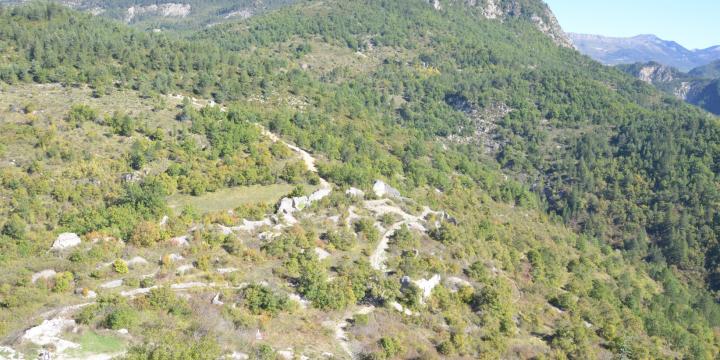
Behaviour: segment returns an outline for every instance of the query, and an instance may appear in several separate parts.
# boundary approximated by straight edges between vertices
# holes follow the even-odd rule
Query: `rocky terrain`
[[[523,17],[529,19],[536,26],[538,30],[550,37],[557,44],[564,47],[572,47],[572,43],[559,24],[555,16],[547,5],[539,6],[533,2],[531,7],[527,2],[517,0],[446,0],[449,2],[463,2],[465,5],[480,8],[483,17],[490,20],[501,20],[511,18]],[[432,0],[433,7],[438,10],[442,9],[443,1],[437,0]]]
[[[649,62],[630,65],[618,65],[617,67],[623,71],[636,77],[642,81],[653,85],[659,89],[679,99],[700,107],[716,115],[720,115],[720,93],[718,90],[718,77],[713,65],[718,63],[714,63],[694,69],[686,73],[672,67],[655,62]]]
[[[713,360],[720,349],[720,255],[718,239],[720,132],[716,117],[652,88],[685,81],[688,75],[656,64],[641,64],[621,72],[571,50],[547,5],[537,0],[187,1],[66,1],[73,9],[50,2],[34,2],[0,10],[0,195],[0,359],[162,359],[542,359],[686,358]],[[682,97],[694,96],[689,83],[675,91]],[[713,66],[694,73],[713,74]]]

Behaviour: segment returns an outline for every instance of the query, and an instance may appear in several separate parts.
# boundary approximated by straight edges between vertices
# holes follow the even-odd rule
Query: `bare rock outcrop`
[[[56,239],[52,246],[52,250],[63,250],[71,248],[80,245],[81,241],[80,237],[74,233],[62,233]]]

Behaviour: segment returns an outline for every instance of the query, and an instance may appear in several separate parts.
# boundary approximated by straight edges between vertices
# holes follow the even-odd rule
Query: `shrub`
[[[25,234],[27,225],[18,215],[14,214],[10,218],[3,226],[2,230],[2,234],[10,237],[16,239],[21,239]]]
[[[400,343],[398,339],[390,337],[384,337],[379,340],[379,343],[382,349],[384,356],[389,359],[397,356],[403,351]]]
[[[129,268],[127,263],[123,260],[122,259],[118,259],[114,261],[113,265],[113,269],[116,273],[121,274],[126,274],[129,272]]]
[[[481,282],[487,282],[490,276],[489,272],[483,263],[479,261],[475,261],[469,268],[465,270],[466,275],[476,281]]]
[[[138,224],[134,229],[131,236],[130,241],[133,245],[145,247],[151,246],[157,243],[161,238],[161,233],[159,227],[155,223],[147,221],[143,221]]]
[[[58,293],[67,292],[71,290],[72,283],[74,279],[73,274],[69,272],[64,272],[57,275],[55,279],[55,283],[53,289],[53,291]]]
[[[200,270],[205,271],[209,271],[211,267],[211,260],[209,255],[202,255],[197,259],[196,263],[196,267]]]
[[[393,234],[391,239],[394,244],[398,247],[402,249],[410,249],[419,247],[420,243],[416,236],[412,233],[406,225],[402,225],[400,229],[399,229]]]
[[[90,325],[94,319],[98,310],[97,305],[90,305],[84,307],[76,314],[74,319],[77,323],[85,325]]]
[[[149,288],[154,286],[155,284],[155,279],[151,277],[147,277],[142,279],[141,278],[139,285],[142,288]]]
[[[345,251],[351,250],[355,246],[356,242],[355,234],[343,229],[339,231],[331,231],[326,234],[326,239],[329,244],[340,250]]]
[[[106,318],[105,322],[105,326],[110,329],[116,330],[121,329],[126,329],[132,327],[137,321],[137,316],[136,312],[132,309],[123,305],[122,307],[117,308],[110,312]]]
[[[370,243],[374,243],[378,241],[380,237],[380,233],[376,226],[375,228],[374,222],[372,219],[364,218],[355,223],[355,231],[363,235],[365,240]]]
[[[83,122],[94,121],[97,119],[98,115],[96,111],[90,107],[86,105],[81,104],[73,105],[66,118],[68,122],[78,125],[82,124]]]
[[[275,315],[281,311],[284,311],[288,309],[288,298],[285,296],[279,296],[274,294],[269,288],[259,285],[251,285],[243,290],[244,305],[253,313],[256,314],[267,313],[271,315]]]

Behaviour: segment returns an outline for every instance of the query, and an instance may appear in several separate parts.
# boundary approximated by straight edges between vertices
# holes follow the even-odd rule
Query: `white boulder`
[[[401,198],[400,192],[396,189],[387,184],[380,180],[377,180],[374,185],[373,188],[374,193],[379,197],[386,196],[392,198]]]
[[[429,279],[421,279],[414,282],[422,291],[421,303],[431,295],[433,289],[440,283],[441,279],[440,274],[436,274]]]
[[[177,268],[176,273],[179,275],[183,275],[195,268],[194,267],[192,264],[185,264],[187,265],[183,265]]]
[[[115,280],[107,282],[99,286],[102,288],[109,289],[116,288],[122,286],[123,282],[122,278],[118,280]]]
[[[322,260],[328,258],[331,254],[325,250],[321,248],[316,247],[314,250],[319,260]]]
[[[364,190],[363,192],[362,190],[352,187],[346,191],[345,194],[349,196],[359,197],[361,198],[365,196]]]
[[[315,202],[320,200],[326,197],[331,194],[332,190],[329,188],[321,188],[309,196],[309,201],[311,202]]]
[[[81,241],[80,237],[74,233],[61,233],[57,238],[53,244],[52,247],[53,250],[62,250],[74,247],[80,245]]]

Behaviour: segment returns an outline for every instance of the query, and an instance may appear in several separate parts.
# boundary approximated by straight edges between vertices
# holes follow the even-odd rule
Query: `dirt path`
[[[355,359],[358,357],[352,350],[350,346],[350,343],[345,330],[349,325],[348,321],[352,319],[356,315],[364,314],[365,315],[372,313],[375,309],[375,307],[369,305],[367,306],[363,306],[354,312],[348,313],[344,316],[342,320],[335,324],[334,329],[335,333],[335,337],[346,354],[350,356],[350,358]]]
[[[387,256],[387,250],[389,247],[389,239],[404,225],[411,229],[415,229],[422,232],[426,232],[425,221],[426,216],[434,212],[426,207],[420,216],[415,216],[406,212],[399,207],[393,204],[387,199],[380,200],[370,200],[364,202],[364,207],[379,217],[385,214],[394,214],[399,216],[404,219],[394,224],[388,229],[384,233],[374,252],[370,257],[370,263],[373,269],[387,271],[387,267],[385,263]]]

